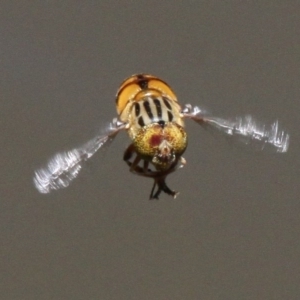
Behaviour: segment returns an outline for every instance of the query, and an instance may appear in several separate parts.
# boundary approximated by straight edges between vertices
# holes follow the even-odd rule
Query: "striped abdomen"
[[[162,80],[152,75],[146,74],[138,74],[130,77],[121,84],[116,96],[116,106],[119,117],[121,121],[129,124],[128,130],[129,134],[132,139],[136,136],[137,132],[142,128],[150,124],[158,122],[174,122],[183,127],[183,121],[180,114],[181,108],[174,93],[168,84]]]
[[[178,103],[170,101],[168,98],[162,96],[156,97],[149,96],[137,102],[134,102],[131,109],[130,118],[130,125],[133,137],[139,129],[152,123],[156,123],[163,122],[165,123],[170,122],[174,122],[179,125],[183,126],[183,122],[180,116],[180,108]]]

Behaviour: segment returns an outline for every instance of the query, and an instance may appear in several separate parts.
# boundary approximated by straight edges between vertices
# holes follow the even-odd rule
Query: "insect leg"
[[[155,190],[157,183],[155,179],[154,182],[150,195],[149,200],[153,200],[154,199],[158,200],[158,197],[160,193],[160,190],[159,193],[157,191],[154,195],[154,190]]]
[[[133,144],[129,145],[125,151],[123,156],[123,160],[131,167],[132,166],[132,162],[130,162],[130,160],[132,157],[132,156],[135,151]]]
[[[163,177],[155,179],[153,187],[151,191],[150,197],[150,201],[152,199],[158,199],[159,196],[162,191],[171,196],[175,199],[179,193],[179,192],[174,191],[169,188],[166,184],[165,179],[167,177]],[[154,190],[157,184],[158,188],[155,194],[154,191]]]

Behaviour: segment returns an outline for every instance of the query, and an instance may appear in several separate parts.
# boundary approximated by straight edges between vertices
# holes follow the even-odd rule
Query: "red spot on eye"
[[[161,135],[157,135],[155,134],[153,135],[152,135],[149,142],[150,142],[150,145],[154,147],[154,146],[158,146],[161,142]]]

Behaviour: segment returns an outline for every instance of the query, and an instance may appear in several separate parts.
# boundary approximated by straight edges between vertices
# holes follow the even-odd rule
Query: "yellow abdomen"
[[[177,98],[172,90],[167,83],[160,79],[154,76],[147,74],[136,74],[138,75],[133,75],[125,80],[121,85],[117,93],[116,98],[116,106],[118,114],[121,116],[123,112],[127,105],[133,102],[137,102],[146,97],[149,96],[155,97],[162,96],[166,97],[173,101],[177,102]]]

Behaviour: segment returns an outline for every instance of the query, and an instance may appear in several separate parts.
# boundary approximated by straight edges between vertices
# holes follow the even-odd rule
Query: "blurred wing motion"
[[[76,178],[82,167],[83,162],[87,160],[91,157],[102,147],[108,144],[112,141],[119,131],[126,128],[126,124],[120,122],[115,118],[110,124],[104,135],[99,135],[82,146],[69,151],[56,154],[48,163],[47,167],[36,170],[33,178],[35,186],[40,193],[48,193],[54,190],[67,187],[74,178]]]
[[[288,151],[289,144],[289,134],[281,130],[279,130],[278,121],[274,122],[271,126],[260,125],[249,115],[242,117],[238,117],[232,121],[206,115],[201,109],[196,106],[186,105],[182,112],[184,117],[187,117],[192,119],[203,126],[218,130],[226,134],[236,140],[240,141],[257,149],[262,150],[266,149],[273,152],[283,153]]]

